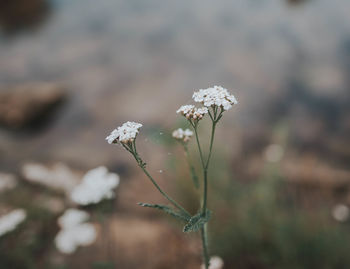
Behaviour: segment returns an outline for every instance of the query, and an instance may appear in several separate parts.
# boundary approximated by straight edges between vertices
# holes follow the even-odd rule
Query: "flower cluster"
[[[199,120],[203,118],[205,114],[209,113],[208,112],[208,110],[206,107],[198,108],[192,105],[183,105],[175,112],[178,113],[179,113],[186,117],[189,120],[193,119],[194,120]]]
[[[200,230],[202,234],[203,256],[204,264],[201,268],[210,269],[222,269],[223,265],[222,259],[218,257],[212,257],[209,263],[209,257],[206,246],[208,245],[207,239],[203,233],[205,233],[204,225],[206,225],[210,218],[210,212],[207,206],[208,169],[213,146],[215,130],[216,125],[223,116],[223,112],[230,109],[233,105],[238,103],[235,97],[222,87],[216,86],[206,89],[201,89],[193,93],[192,97],[194,102],[201,103],[203,107],[197,107],[194,105],[183,105],[175,112],[185,117],[194,130],[200,157],[201,165],[203,172],[203,190],[202,205],[199,213],[193,216],[176,201],[169,196],[157,183],[147,170],[146,165],[137,152],[135,139],[142,125],[134,122],[127,122],[113,131],[106,139],[109,144],[120,143],[128,152],[132,154],[138,165],[163,196],[166,199],[172,204],[173,208],[156,204],[152,204],[140,203],[141,206],[154,208],[162,210],[177,218],[188,221],[182,230],[185,232],[194,232]],[[184,130],[180,128],[173,131],[172,135],[175,139],[179,140],[184,148],[192,178],[195,188],[200,187],[196,171],[190,160],[187,143],[193,135],[192,131],[188,129]],[[198,131],[199,122],[207,113],[211,120],[211,135],[209,147],[209,152],[204,159],[201,144],[199,140]],[[93,191],[97,190],[92,189],[87,192]],[[85,192],[81,191],[82,195]]]
[[[119,175],[112,173],[108,173],[107,168],[103,167],[98,167],[86,173],[86,174],[79,185],[75,187],[71,193],[71,199],[78,204],[81,205],[97,204],[104,199],[110,199],[114,197],[113,189],[119,185]]]
[[[106,137],[106,141],[107,140],[109,144],[116,143],[122,143],[126,144],[134,141],[134,140],[139,132],[139,130],[142,126],[142,124],[128,121],[121,126],[117,127],[117,129],[113,130],[110,135]]]
[[[20,223],[24,221],[26,217],[26,213],[25,210],[21,209],[16,209],[1,217],[0,218],[0,236],[4,235],[5,234],[14,230]]]
[[[181,128],[178,129],[173,131],[172,136],[176,139],[180,140],[184,142],[188,142],[193,135],[193,133],[192,131],[188,129],[184,130]]]
[[[60,217],[58,219],[58,225],[62,228],[72,227],[84,222],[88,220],[89,218],[89,214],[84,211],[72,208],[71,209],[67,209],[64,214]]]
[[[193,94],[192,98],[196,102],[202,103],[205,107],[217,106],[222,108],[224,110],[229,110],[232,106],[233,105],[238,103],[236,99],[233,95],[228,92],[228,90],[220,86],[214,86],[214,87],[206,89],[201,89]]]
[[[74,252],[79,246],[86,246],[92,244],[95,240],[97,236],[95,227],[89,223],[82,223],[88,220],[89,216],[86,212],[80,210],[74,209],[67,209],[63,215],[58,219],[58,223],[61,228],[55,239],[55,244],[59,251],[66,254],[70,254]]]

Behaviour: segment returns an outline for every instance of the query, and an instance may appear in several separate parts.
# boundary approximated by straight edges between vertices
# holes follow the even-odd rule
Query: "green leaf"
[[[203,214],[202,212],[195,214],[197,215],[192,216],[188,222],[184,227],[183,232],[195,232],[201,229],[210,219],[211,215],[211,211],[207,209],[206,214]]]
[[[164,205],[157,204],[139,203],[137,204],[143,207],[146,207],[153,208],[161,210],[170,215],[176,218],[186,222],[190,221],[191,217],[191,216],[187,214],[180,211],[176,211],[172,208],[168,206]]]

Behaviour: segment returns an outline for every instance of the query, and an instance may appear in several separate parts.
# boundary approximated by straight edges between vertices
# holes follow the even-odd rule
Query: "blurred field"
[[[348,251],[350,244],[349,214],[350,158],[350,33],[349,0],[334,0],[284,1],[280,0],[196,1],[163,1],[76,0],[18,0],[0,3],[0,216],[15,208],[26,208],[28,219],[12,232],[0,237],[0,268],[94,268],[200,268],[200,243],[197,237],[183,234],[179,224],[150,209],[138,208],[137,202],[164,202],[137,168],[131,157],[119,148],[109,146],[103,138],[114,128],[127,120],[142,122],[144,126],[138,140],[138,146],[153,175],[193,213],[197,210],[199,193],[193,190],[181,149],[169,135],[174,128],[187,126],[174,113],[179,106],[190,102],[193,90],[218,84],[230,89],[239,101],[239,105],[225,115],[218,128],[210,174],[209,207],[215,211],[209,230],[211,253],[223,257],[226,268],[274,268],[341,269],[350,267]],[[116,198],[87,209],[98,232],[97,241],[91,246],[79,248],[75,254],[61,255],[52,243],[58,231],[57,219],[67,207],[73,206],[65,193],[80,180],[85,172],[102,164],[120,175],[121,183],[116,190]],[[24,167],[35,162],[46,171],[43,180],[65,182],[53,188],[32,182]],[[205,121],[201,129],[204,142],[209,132]],[[11,186],[1,188],[10,176]]]

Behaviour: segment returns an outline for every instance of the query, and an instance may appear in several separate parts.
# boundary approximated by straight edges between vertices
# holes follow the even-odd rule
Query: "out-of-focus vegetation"
[[[224,258],[226,268],[230,268],[313,269],[348,268],[350,264],[350,257],[347,252],[350,247],[350,230],[347,222],[339,223],[332,218],[331,206],[334,201],[328,200],[322,202],[316,201],[312,198],[308,199],[309,192],[315,191],[306,187],[306,191],[300,191],[300,186],[287,182],[280,173],[281,163],[277,162],[273,163],[266,161],[261,178],[251,182],[245,182],[235,176],[229,165],[229,158],[221,151],[215,155],[211,168],[209,208],[215,208],[215,214],[209,229],[211,253]],[[179,170],[179,166],[174,166],[175,158],[168,165],[176,173],[180,183],[179,192],[183,194],[188,206],[194,211],[198,206],[194,197],[196,191],[186,191],[191,184],[188,171]],[[281,142],[285,144],[286,134],[284,128],[279,125],[274,132]]]
[[[340,225],[331,220],[329,211],[324,208],[316,208],[311,211],[302,208],[295,199],[283,180],[278,175],[268,174],[256,183],[248,184],[237,183],[232,180],[218,187],[212,198],[212,207],[219,207],[215,220],[210,228],[213,247],[212,251],[224,257],[228,268],[288,268],[292,269],[303,268],[307,269],[346,268],[350,265],[350,258],[348,251],[350,244],[350,235],[348,227]],[[219,203],[215,203],[216,199],[219,199]]]

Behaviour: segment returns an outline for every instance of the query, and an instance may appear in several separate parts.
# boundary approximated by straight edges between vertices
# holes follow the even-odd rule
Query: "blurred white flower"
[[[55,244],[59,251],[65,254],[70,254],[74,252],[80,246],[86,246],[92,244],[96,240],[97,234],[94,225],[87,223],[82,223],[87,220],[88,220],[89,216],[86,212],[80,210],[74,209],[67,209],[63,215],[58,219],[58,225],[62,228],[57,235],[55,239]]]
[[[26,211],[22,209],[16,209],[1,217],[0,218],[0,236],[2,236],[7,233],[14,230],[17,226],[25,220],[26,216]]]
[[[31,183],[39,184],[44,186],[50,188],[61,191],[63,191],[68,195],[75,186],[76,186],[79,181],[79,175],[70,169],[69,167],[62,163],[56,163],[52,165],[48,166],[37,163],[25,163],[22,168],[23,177]]]
[[[83,177],[82,181],[79,185],[75,187],[71,193],[71,199],[76,203],[80,205],[85,205],[94,204],[98,203],[104,199],[110,199],[114,197],[113,189],[119,185],[119,176],[114,173],[108,173],[107,167],[100,167],[91,170]]]
[[[210,258],[210,264],[209,269],[222,269],[224,265],[224,264],[223,260],[219,257],[218,256],[214,256]],[[205,269],[204,263],[201,267],[201,269]]]
[[[187,129],[184,130],[181,128],[178,129],[173,131],[172,136],[176,139],[184,141],[184,142],[188,142],[193,135],[193,132],[191,130]]]
[[[208,113],[208,109],[206,107],[198,108],[192,105],[183,105],[175,112],[179,114],[181,114],[187,118],[188,119],[199,120],[203,118],[205,114],[206,114]]]
[[[63,215],[58,219],[58,223],[61,228],[67,228],[76,226],[88,220],[89,219],[89,215],[87,212],[80,210],[72,208],[71,209],[67,209]]]
[[[236,99],[233,95],[228,92],[228,90],[220,86],[214,86],[214,87],[206,89],[201,89],[193,94],[192,98],[196,102],[202,103],[205,107],[217,106],[220,107],[225,110],[229,110],[232,106],[233,105],[238,103]]]
[[[343,204],[338,204],[334,206],[332,210],[332,215],[335,220],[340,222],[344,222],[348,220],[349,218],[350,212],[349,207]]]
[[[109,144],[116,143],[128,143],[133,141],[136,137],[139,132],[139,130],[142,126],[142,124],[128,121],[121,126],[117,127],[117,129],[113,130],[110,135],[106,137],[106,141],[107,140]]]
[[[70,254],[76,251],[79,246],[87,246],[91,244],[95,241],[97,237],[95,227],[91,224],[85,223],[68,229],[64,229],[60,231],[57,235],[55,239],[55,244],[59,251],[65,254]]]

